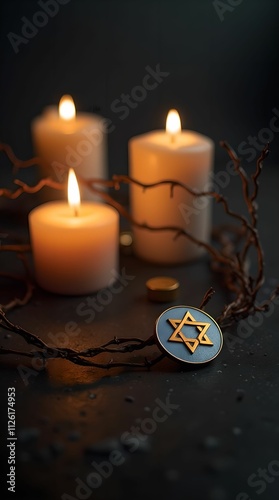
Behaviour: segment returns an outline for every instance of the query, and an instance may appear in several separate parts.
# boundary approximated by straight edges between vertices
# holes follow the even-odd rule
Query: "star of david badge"
[[[156,322],[156,335],[159,347],[165,351],[172,357],[178,360],[188,363],[205,363],[210,361],[216,357],[222,349],[223,341],[222,333],[219,326],[213,318],[205,312],[193,307],[183,306],[175,306],[163,312]]]

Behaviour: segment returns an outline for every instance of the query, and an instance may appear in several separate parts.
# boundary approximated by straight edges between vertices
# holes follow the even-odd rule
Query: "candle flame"
[[[75,118],[76,114],[76,110],[75,105],[73,99],[70,95],[65,95],[60,99],[59,106],[59,115],[62,119],[67,121],[72,120]]]
[[[76,176],[74,171],[72,168],[69,170],[68,183],[68,202],[70,206],[74,208],[75,215],[77,215],[77,212],[80,205],[80,193],[78,184]]]
[[[168,114],[167,116],[166,125],[166,130],[171,136],[172,141],[174,141],[176,135],[181,132],[181,122],[179,114],[176,109],[171,109]]]

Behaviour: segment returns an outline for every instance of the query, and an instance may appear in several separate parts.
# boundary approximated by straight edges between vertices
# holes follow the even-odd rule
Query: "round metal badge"
[[[160,348],[173,358],[183,362],[197,364],[206,363],[214,359],[221,351],[223,344],[223,336],[220,327],[212,317],[205,312],[194,307],[190,307],[182,305],[172,307],[164,311],[159,317],[156,322],[156,337]]]

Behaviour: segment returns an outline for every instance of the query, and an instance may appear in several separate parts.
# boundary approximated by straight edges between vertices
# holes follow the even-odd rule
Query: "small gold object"
[[[148,299],[152,301],[159,302],[170,302],[175,300],[178,296],[179,289],[180,285],[178,281],[174,278],[168,277],[162,276],[164,277],[155,277],[150,279],[146,282],[147,292]]]
[[[133,252],[132,248],[133,242],[133,237],[132,232],[126,231],[120,233],[120,238],[119,240],[121,253],[125,255],[131,255]]]

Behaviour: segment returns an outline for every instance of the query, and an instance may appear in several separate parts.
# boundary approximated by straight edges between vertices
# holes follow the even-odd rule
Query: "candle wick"
[[[74,213],[75,217],[78,217],[78,211],[77,207],[74,207]]]

